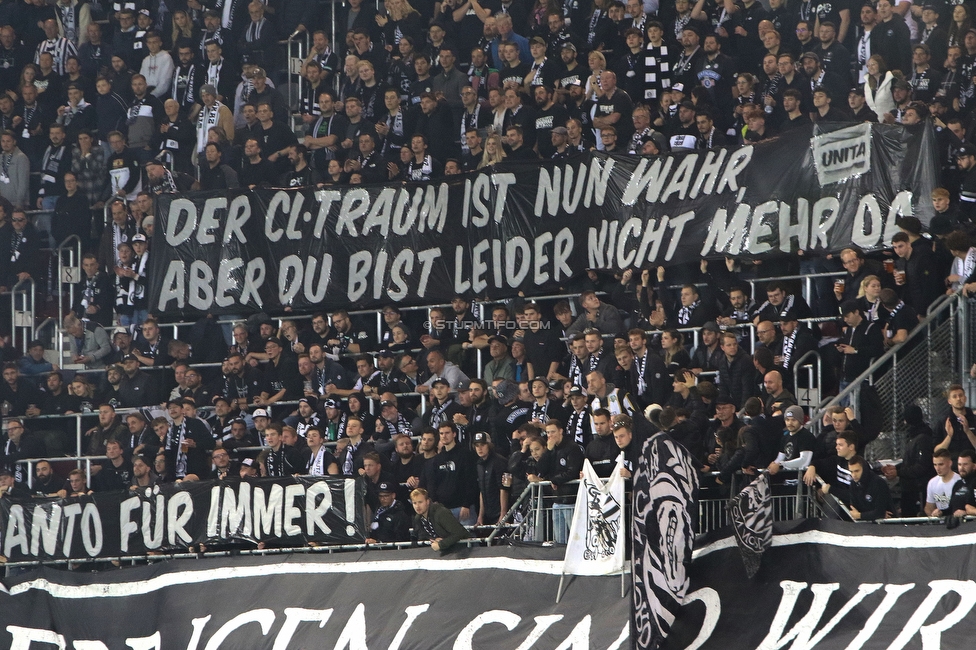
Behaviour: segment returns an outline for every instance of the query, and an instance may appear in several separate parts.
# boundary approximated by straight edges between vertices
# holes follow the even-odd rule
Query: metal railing
[[[236,548],[232,550],[207,550],[205,544],[201,544],[199,552],[191,550],[176,552],[156,552],[144,555],[106,556],[95,559],[88,557],[37,560],[5,563],[3,566],[8,577],[16,570],[41,566],[65,566],[70,570],[81,567],[90,568],[92,562],[136,565],[178,559],[199,559],[235,556],[259,556],[300,553],[329,554],[348,552],[361,552],[369,550],[393,550],[429,546],[431,542],[426,540],[397,542],[381,542],[370,544],[309,545],[263,548]],[[487,538],[470,537],[458,541],[455,545],[469,548],[489,545]]]
[[[888,458],[900,458],[904,450],[907,430],[902,420],[903,409],[909,405],[919,406],[929,423],[938,423],[949,408],[944,397],[946,388],[953,383],[967,384],[967,347],[956,346],[967,326],[968,313],[974,309],[960,294],[943,295],[931,305],[928,313],[910,333],[904,342],[892,346],[885,354],[878,358],[859,376],[835,396],[824,399],[811,417],[813,431],[819,431],[824,413],[830,408],[851,401],[858,405],[863,383],[870,382],[881,404],[880,412],[871,414],[881,432],[877,439],[867,446],[866,457],[869,461]],[[863,419],[867,414],[859,413],[855,412]]]
[[[11,322],[12,346],[17,347],[18,339],[22,353],[27,354],[28,344],[34,333],[36,302],[36,288],[35,281],[31,276],[17,282],[10,290],[11,308]]]
[[[70,235],[60,243],[56,250],[58,266],[57,275],[58,279],[57,288],[58,320],[56,333],[54,339],[59,359],[63,359],[64,350],[63,337],[59,335],[65,316],[64,306],[65,288],[67,286],[68,307],[69,311],[75,305],[75,286],[82,278],[81,260],[83,243],[77,235]],[[68,256],[68,262],[65,264],[65,252]]]
[[[817,350],[810,350],[792,364],[794,387],[793,394],[799,405],[811,408],[820,403],[819,392],[823,388],[822,375],[822,358]],[[802,395],[799,383],[801,371],[805,371],[807,384]],[[804,363],[809,359],[810,363]]]
[[[85,468],[86,482],[86,486],[90,486],[92,477],[91,468],[93,461],[107,460],[107,456],[73,456],[23,459],[16,461],[16,464],[22,464],[27,466],[27,482],[28,488],[33,488],[34,474],[34,468],[38,462],[43,462],[55,463],[58,462],[76,462],[76,466],[79,470],[83,465]]]

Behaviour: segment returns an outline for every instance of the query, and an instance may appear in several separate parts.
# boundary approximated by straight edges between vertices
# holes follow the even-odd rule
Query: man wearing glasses
[[[0,446],[0,469],[6,469],[10,471],[16,484],[27,483],[27,465],[16,461],[31,458],[43,458],[46,454],[46,450],[42,440],[34,438],[26,431],[21,418],[13,418],[8,421],[5,438]]]
[[[839,304],[849,300],[857,300],[862,280],[869,275],[877,276],[881,281],[883,288],[895,288],[893,274],[885,272],[882,263],[871,259],[866,259],[862,250],[853,246],[841,250],[840,258],[846,274],[837,279],[833,288],[834,295]]]

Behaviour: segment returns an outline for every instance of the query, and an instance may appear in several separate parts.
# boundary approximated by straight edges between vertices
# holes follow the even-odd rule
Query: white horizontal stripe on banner
[[[434,558],[408,562],[400,560],[357,562],[296,563],[290,562],[267,565],[232,566],[194,571],[183,571],[164,574],[147,580],[119,583],[100,583],[88,585],[69,585],[55,583],[45,579],[37,579],[13,586],[10,590],[12,596],[34,589],[47,592],[55,598],[68,598],[123,597],[147,594],[168,587],[206,583],[211,581],[241,578],[267,577],[274,575],[301,575],[358,574],[380,572],[426,571],[501,570],[557,576],[562,573],[563,561],[523,560],[514,561],[511,557],[498,556],[493,557],[452,560]]]
[[[888,536],[866,535],[846,535],[821,531],[810,531],[801,533],[774,535],[772,546],[789,546],[801,544],[817,544],[838,546],[848,548],[889,548],[893,549],[940,548],[963,546],[970,546],[976,544],[976,532],[972,533],[948,536]],[[711,553],[736,546],[735,538],[731,536],[693,551],[693,560]]]

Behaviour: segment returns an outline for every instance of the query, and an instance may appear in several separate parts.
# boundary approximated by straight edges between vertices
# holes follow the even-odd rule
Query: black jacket
[[[502,514],[500,498],[502,487],[502,474],[507,472],[507,461],[501,456],[497,454],[492,454],[487,458],[478,458],[476,468],[478,485],[483,505],[481,516],[483,524],[488,525],[497,523]]]
[[[888,485],[884,479],[865,468],[861,481],[856,482],[852,481],[850,488],[850,505],[860,513],[860,519],[866,521],[881,519],[885,517],[886,512],[893,512],[893,505]]]
[[[451,509],[472,506],[478,502],[478,487],[476,471],[476,457],[473,452],[457,444],[450,450],[444,449],[425,465],[424,473],[421,477],[421,486],[427,489],[431,499]]]
[[[724,355],[719,368],[719,377],[720,389],[726,392],[738,409],[742,408],[746,400],[750,397],[756,396],[758,392],[758,381],[757,374],[750,355],[740,350],[731,361]]]
[[[545,463],[540,462],[539,473],[540,477],[553,483],[555,487],[556,502],[562,504],[573,503],[577,490],[577,485],[568,483],[579,479],[579,474],[582,469],[584,457],[582,449],[572,439],[564,438],[561,443],[552,449],[549,454],[544,456]]]
[[[396,500],[390,507],[384,510],[379,509],[374,513],[369,532],[367,536],[379,542],[401,542],[410,540],[410,534],[411,520],[410,516],[405,510],[401,501]]]

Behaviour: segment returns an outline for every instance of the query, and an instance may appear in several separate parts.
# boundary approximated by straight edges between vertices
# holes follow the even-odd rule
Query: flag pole
[[[563,588],[565,576],[565,570],[561,574],[556,596],[555,603],[559,604]]]

